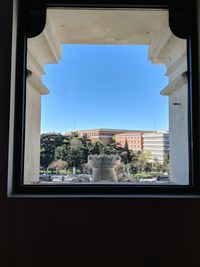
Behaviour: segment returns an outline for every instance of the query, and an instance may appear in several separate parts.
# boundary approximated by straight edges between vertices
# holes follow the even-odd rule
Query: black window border
[[[22,196],[27,197],[34,196],[59,197],[143,197],[196,197],[200,196],[199,161],[199,123],[198,118],[200,118],[199,106],[200,102],[199,97],[199,58],[199,49],[197,10],[196,1],[191,0],[188,5],[187,2],[175,0],[133,0],[128,2],[124,1],[77,1],[55,0],[21,0],[19,3],[19,11],[17,35],[16,75],[15,96],[14,142],[13,161],[12,190],[10,197]],[[23,185],[24,159],[25,126],[26,86],[26,45],[27,36],[35,35],[34,30],[41,32],[45,19],[45,9],[48,7],[90,8],[140,8],[169,9],[170,27],[175,34],[187,39],[188,73],[188,121],[189,127],[188,131],[189,139],[189,185],[158,185],[108,184],[104,185],[96,184],[42,185]]]

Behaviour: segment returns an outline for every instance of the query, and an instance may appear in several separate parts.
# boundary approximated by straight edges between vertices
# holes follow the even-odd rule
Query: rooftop
[[[146,131],[140,130],[136,130],[134,131],[128,132],[129,135],[141,135],[143,133],[154,133],[154,131]],[[125,132],[126,133],[122,132],[124,133],[119,133],[116,135],[121,136],[125,136],[128,134]]]
[[[140,130],[135,130],[119,129],[115,129],[99,128],[95,128],[93,129],[77,130],[71,131],[66,133],[77,132],[84,132],[97,131],[112,132],[119,132],[120,134],[127,133],[127,132],[130,133],[139,133],[143,132],[150,133],[148,132],[152,133],[154,131]]]

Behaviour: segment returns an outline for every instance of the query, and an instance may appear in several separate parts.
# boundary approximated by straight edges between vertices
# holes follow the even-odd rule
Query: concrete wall
[[[1,53],[0,70],[0,82],[1,86],[0,95],[1,102],[0,109],[1,132],[0,145],[0,263],[1,267],[67,267],[91,267],[130,267],[134,266],[141,267],[153,266],[164,267],[196,267],[200,266],[199,246],[200,242],[200,201],[196,199],[120,199],[32,199],[28,198],[12,199],[7,199],[7,175],[8,167],[7,163],[9,138],[8,134],[9,120],[10,76],[11,30],[11,0],[2,0],[0,12],[0,34],[2,38],[0,44]]]

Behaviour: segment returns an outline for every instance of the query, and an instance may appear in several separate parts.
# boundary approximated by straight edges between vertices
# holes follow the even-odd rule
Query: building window
[[[197,168],[194,158],[197,159],[198,143],[194,137],[198,135],[194,127],[197,123],[194,116],[194,111],[197,106],[195,96],[194,85],[198,83],[194,68],[188,67],[197,64],[194,54],[196,42],[194,34],[195,28],[191,14],[194,10],[167,4],[154,6],[145,9],[138,6],[110,9],[106,6],[99,8],[95,6],[91,9],[87,8],[79,9],[75,6],[68,8],[66,4],[58,9],[55,4],[50,6],[50,2],[46,1],[43,6],[36,6],[31,4],[21,9],[19,24],[18,40],[25,40],[18,51],[17,60],[19,67],[16,74],[16,92],[15,104],[16,108],[15,137],[15,159],[13,164],[14,190],[19,192],[36,192],[47,193],[51,192],[71,194],[87,193],[92,194],[108,193],[161,192],[192,192],[194,185],[199,184],[195,175]],[[72,50],[79,46],[92,46],[87,48],[91,52],[95,49],[92,45],[97,44],[105,49],[105,45],[123,47],[144,45],[148,46],[148,57],[153,64],[164,64],[170,82],[160,89],[162,97],[169,100],[169,130],[158,129],[155,118],[154,127],[146,129],[142,128],[122,129],[114,127],[110,132],[104,133],[99,126],[98,132],[90,132],[86,135],[91,136],[91,140],[82,136],[78,129],[66,134],[52,133],[41,134],[40,129],[41,109],[44,110],[44,106],[41,107],[41,95],[48,94],[51,89],[46,85],[43,76],[47,64],[58,64],[65,43]],[[184,29],[179,26],[176,15],[179,11],[192,20]],[[76,99],[68,98],[67,100],[72,110],[78,109],[80,105],[78,101],[79,94]],[[104,103],[109,91],[99,90],[98,99]],[[131,144],[135,149],[141,142],[142,152],[137,153],[131,150]],[[115,138],[120,134],[125,136],[120,138],[122,144],[118,147]],[[92,107],[91,99],[86,106],[91,108],[91,116],[97,106]],[[43,20],[47,21],[44,29],[38,30]],[[141,140],[139,136],[130,136],[135,131],[141,133]],[[38,25],[33,23],[36,18],[42,21]],[[61,79],[56,83],[56,88],[61,87]],[[25,19],[23,15],[24,10],[29,14]],[[26,18],[28,21],[28,27],[24,28]],[[105,144],[98,140],[103,137]],[[120,95],[120,91],[116,91],[116,97]],[[25,82],[24,72],[28,73]],[[95,79],[102,77],[98,73]],[[151,113],[153,106],[146,114]],[[83,89],[79,88],[80,96]],[[156,169],[157,174],[151,174]],[[117,75],[113,75],[114,79],[117,79]],[[130,101],[127,94],[126,101]],[[79,79],[82,77],[76,72]],[[86,65],[86,60],[81,63]],[[95,99],[95,93],[91,94]],[[169,162],[169,166],[163,166]],[[141,165],[142,160],[146,162]],[[136,109],[141,110],[137,105]],[[95,73],[91,76],[95,78]]]

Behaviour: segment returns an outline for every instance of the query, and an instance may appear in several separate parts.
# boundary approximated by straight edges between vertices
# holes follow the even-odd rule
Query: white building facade
[[[144,149],[143,147],[144,152],[150,152],[151,154],[151,160],[156,162],[163,163],[165,156],[165,155],[169,155],[169,133],[167,132],[155,132],[153,133],[149,133],[143,134],[143,141]]]

